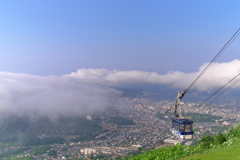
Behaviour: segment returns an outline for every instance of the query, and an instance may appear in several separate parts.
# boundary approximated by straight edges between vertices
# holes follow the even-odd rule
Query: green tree
[[[214,143],[215,145],[219,145],[226,141],[226,140],[225,136],[221,133],[217,133],[219,134],[215,136],[214,139]]]
[[[206,136],[205,136],[201,138],[201,141],[200,139],[198,143],[202,145],[201,146],[205,149],[206,149],[210,148],[211,144],[215,143],[214,142],[214,138],[210,135]]]

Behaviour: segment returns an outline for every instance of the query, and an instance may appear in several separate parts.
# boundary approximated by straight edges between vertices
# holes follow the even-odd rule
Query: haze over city
[[[0,29],[0,53],[1,57],[0,70],[0,113],[14,113],[23,114],[34,113],[51,116],[64,114],[68,115],[83,114],[94,111],[98,112],[111,105],[115,98],[122,94],[115,87],[138,84],[142,85],[149,84],[158,86],[165,85],[176,88],[186,89],[202,71],[205,67],[239,28],[239,1],[209,1],[202,2],[185,1],[111,1],[107,0],[99,1],[95,0],[89,1],[65,1],[61,0],[55,1],[34,1],[25,0],[21,1],[0,1],[0,18],[1,22]],[[221,87],[240,72],[239,45],[240,37],[237,37],[233,42],[193,88],[199,91],[209,91]],[[233,88],[239,88],[240,84],[235,84]]]
[[[240,30],[239,11],[240,1],[234,0],[230,1],[216,0],[207,1],[175,0],[170,1],[156,0],[45,0],[38,1],[27,0],[1,0],[0,6],[0,159],[9,160],[61,160],[107,160],[178,159],[182,158],[199,159],[194,157],[209,154],[214,158],[202,158],[207,159],[239,158],[239,153],[234,154],[240,143],[239,135],[240,131],[240,101],[239,97],[240,85]]]

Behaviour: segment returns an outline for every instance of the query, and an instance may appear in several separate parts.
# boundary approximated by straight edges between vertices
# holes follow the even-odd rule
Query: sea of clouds
[[[69,74],[61,76],[41,76],[19,73],[0,72],[0,113],[6,115],[14,113],[21,115],[28,115],[33,117],[38,116],[47,116],[53,120],[59,116],[75,116],[101,112],[113,105],[117,98],[121,95],[120,91],[114,88],[128,85],[141,84],[166,85],[177,88],[186,89],[204,69],[208,63],[201,66],[197,72],[187,73],[179,71],[171,71],[165,74],[160,74],[156,72],[149,72],[132,70],[126,71],[102,69],[89,69],[83,68]],[[210,68],[193,87],[195,89],[199,91],[206,91],[221,87],[234,77],[240,73],[240,60],[236,59],[230,62],[214,63]],[[239,89],[240,83],[232,86]]]

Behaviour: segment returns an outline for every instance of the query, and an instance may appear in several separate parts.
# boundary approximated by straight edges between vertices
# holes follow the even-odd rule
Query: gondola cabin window
[[[192,124],[185,124],[185,132],[191,132],[192,130]]]

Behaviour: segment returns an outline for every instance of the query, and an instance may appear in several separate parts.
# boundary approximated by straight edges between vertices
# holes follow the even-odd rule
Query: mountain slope
[[[240,125],[237,125],[233,127],[230,127],[227,133],[219,133],[215,136],[213,137],[209,135],[204,137],[199,141],[197,146],[187,146],[185,145],[181,146],[180,144],[174,145],[170,147],[164,147],[157,149],[151,150],[141,154],[124,158],[122,159],[135,160],[177,160],[183,158],[185,158],[181,160],[212,160],[216,159],[217,160],[221,159],[226,160],[240,159],[239,147],[240,143]]]
[[[240,143],[240,139],[238,139],[233,145],[225,147],[217,148],[213,148],[200,154],[197,154],[192,156],[186,157],[180,160],[221,160],[219,159],[226,160],[235,160],[240,159],[240,148],[239,150]]]

